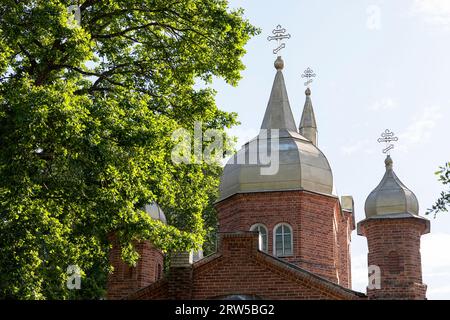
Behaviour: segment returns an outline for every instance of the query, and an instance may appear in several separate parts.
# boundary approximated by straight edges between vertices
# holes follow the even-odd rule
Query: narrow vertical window
[[[134,275],[134,268],[133,266],[125,265],[124,272],[124,279],[133,279]]]
[[[158,264],[157,267],[157,280],[161,279],[162,277],[162,268],[161,264]]]

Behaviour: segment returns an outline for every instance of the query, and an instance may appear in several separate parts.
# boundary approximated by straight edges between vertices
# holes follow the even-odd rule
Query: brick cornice
[[[298,189],[274,190],[264,190],[260,191],[244,192],[238,192],[223,199],[219,200],[214,203],[214,205],[218,205],[225,202],[230,201],[235,197],[245,195],[254,194],[269,193],[267,194],[274,193],[295,192],[312,194],[326,197],[334,199],[339,200],[339,196],[329,194],[312,191],[306,189],[300,188]]]

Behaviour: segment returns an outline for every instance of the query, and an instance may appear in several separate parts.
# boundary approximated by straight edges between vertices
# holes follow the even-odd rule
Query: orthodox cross
[[[286,34],[286,29],[282,28],[281,25],[279,25],[271,32],[275,35],[273,36],[268,36],[267,40],[269,41],[276,40],[277,42],[277,49],[276,47],[273,51],[274,54],[276,54],[285,47],[285,43],[283,42],[284,43],[280,42],[285,39],[290,39],[291,37],[291,35],[290,34]]]
[[[302,73],[302,78],[306,78],[308,80],[303,84],[306,86],[308,86],[313,82],[316,75],[313,70],[309,67],[304,71],[303,75]]]
[[[394,148],[394,145],[390,142],[393,142],[398,141],[398,137],[394,136],[394,133],[388,129],[387,129],[381,134],[381,138],[380,139],[379,137],[377,141],[380,143],[386,143],[386,147],[383,149],[383,153],[388,154],[390,153],[388,152]]]

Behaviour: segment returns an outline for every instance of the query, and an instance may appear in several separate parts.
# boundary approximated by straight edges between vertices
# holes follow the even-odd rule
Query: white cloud
[[[352,268],[352,289],[361,292],[366,293],[366,288],[368,284],[368,277],[367,254],[361,254],[351,258]]]
[[[424,273],[428,273],[431,275],[438,272],[444,272],[448,275],[450,275],[450,252],[448,249],[450,246],[450,234],[444,233],[430,233],[429,235],[425,235],[422,239],[422,244],[421,248],[422,254],[422,259],[425,263],[426,269]]]
[[[425,22],[433,25],[440,26],[450,27],[450,0],[414,0],[411,10],[411,12],[414,16],[418,16],[422,18]]]
[[[427,296],[430,299],[450,299],[450,252],[448,249],[450,246],[450,234],[446,233],[432,233],[422,237],[421,244],[422,260],[424,283],[428,285]]]
[[[346,145],[340,147],[340,151],[343,155],[348,156],[350,156],[356,153],[361,152],[362,152],[369,155],[374,153],[375,151],[373,146],[373,141],[366,139],[362,139],[364,140],[354,141]]]
[[[422,269],[423,277],[423,282],[428,285],[427,294],[427,298],[432,300],[435,299],[450,299],[450,252],[448,249],[450,246],[450,233],[432,233],[425,235],[421,238]],[[352,257],[352,289],[365,293],[368,281],[367,254],[359,254]]]
[[[370,124],[369,121],[365,121],[363,122],[357,122],[352,124],[351,127],[354,129],[363,129],[368,128]]]
[[[397,108],[398,104],[391,98],[387,97],[389,98],[384,98],[378,101],[376,101],[371,105],[369,106],[369,110],[374,111],[378,111],[383,110],[383,111],[387,110],[391,110]]]
[[[448,300],[450,296],[450,285],[445,286],[444,284],[444,286],[436,287],[432,287],[427,290],[427,295],[428,299],[433,300]],[[431,297],[436,297],[434,298],[429,298]]]
[[[368,144],[366,140],[361,140],[347,145],[341,146],[340,150],[344,155],[349,156],[359,151]]]
[[[430,140],[433,130],[436,126],[437,122],[442,118],[441,108],[437,107],[429,107],[431,108],[426,108],[419,114],[413,117],[411,124],[406,128],[406,130],[399,134],[399,137],[402,142],[399,144],[398,149],[405,151],[414,145],[417,145],[425,143]]]

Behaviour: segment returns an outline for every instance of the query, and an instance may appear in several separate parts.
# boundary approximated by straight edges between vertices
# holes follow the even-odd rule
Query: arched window
[[[132,279],[134,278],[135,268],[133,266],[125,265],[124,272],[124,279]]]
[[[275,226],[274,231],[274,255],[279,257],[286,256],[291,256],[293,253],[293,238],[292,227],[287,224],[283,223]]]
[[[250,229],[250,231],[258,231],[259,233],[259,249],[262,251],[267,252],[268,250],[268,232],[266,227],[262,224],[254,224]]]

